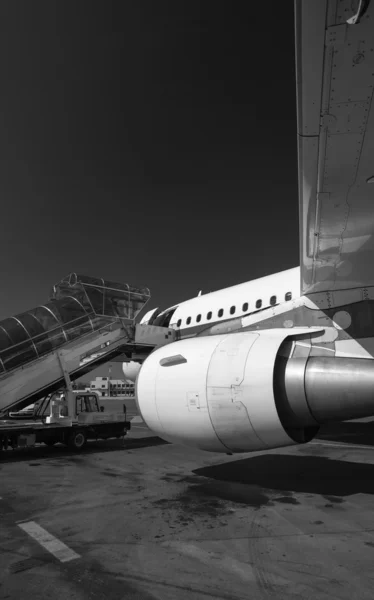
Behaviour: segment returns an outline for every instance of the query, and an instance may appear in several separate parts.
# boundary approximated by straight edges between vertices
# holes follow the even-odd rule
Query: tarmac
[[[79,455],[60,445],[51,448],[41,445],[28,449],[3,452],[0,461],[0,599],[35,600],[87,600],[171,600],[344,599],[372,600],[374,596],[374,419],[348,422],[322,428],[318,437],[307,445],[232,456],[208,453],[164,442],[149,431],[136,413],[134,401],[125,399],[133,429],[125,440],[91,441]],[[118,401],[118,410],[122,411],[123,401]]]

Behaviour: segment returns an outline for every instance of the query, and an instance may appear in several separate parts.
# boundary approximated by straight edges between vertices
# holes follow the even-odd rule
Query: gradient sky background
[[[7,0],[0,4],[0,189],[2,213],[0,223],[1,264],[0,319],[21,312],[48,300],[50,286],[72,271],[149,287],[153,296],[147,308],[169,306],[196,295],[200,289],[207,292],[299,265],[293,2],[273,0],[265,4],[224,1],[183,0],[69,1],[53,0],[39,1]]]

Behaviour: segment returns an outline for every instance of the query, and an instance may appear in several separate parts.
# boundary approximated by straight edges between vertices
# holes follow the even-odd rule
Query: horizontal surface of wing
[[[374,78],[374,0],[296,0],[295,4],[299,182],[301,291],[304,294],[323,291],[338,290],[374,285],[374,110],[372,101]],[[356,24],[348,24],[353,21],[358,17]]]

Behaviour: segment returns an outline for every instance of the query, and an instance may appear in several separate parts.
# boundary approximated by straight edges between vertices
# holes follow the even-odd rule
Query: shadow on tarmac
[[[333,423],[322,426],[316,438],[316,439],[355,444],[360,445],[365,445],[374,446],[374,420],[364,422],[343,422]]]
[[[156,436],[136,438],[125,438],[124,441],[116,439],[109,440],[89,441],[85,447],[80,451],[74,451],[61,444],[50,447],[41,444],[34,447],[13,450],[9,449],[0,453],[0,466],[7,463],[33,460],[54,459],[60,457],[70,457],[73,463],[75,457],[85,456],[92,454],[109,452],[134,450],[147,447],[163,445],[169,443]]]
[[[252,497],[254,493],[267,495],[268,492],[281,492],[284,496],[277,500],[290,502],[286,497],[294,492],[316,494],[321,495],[336,506],[342,502],[343,497],[359,493],[374,494],[374,464],[353,462],[332,459],[321,454],[321,446],[305,444],[304,448],[308,448],[308,454],[265,454],[194,470],[196,476],[203,476],[210,479],[209,485],[216,494],[240,501],[241,496],[247,498],[248,494]],[[374,420],[363,422],[343,422],[329,424],[321,427],[317,439],[357,445],[374,446]],[[264,500],[259,497],[258,504],[265,504]]]
[[[330,459],[324,456],[279,454],[265,454],[259,456],[197,469],[193,472],[198,476],[203,476],[217,481],[254,486],[271,491],[277,490],[286,493],[297,492],[341,497],[359,493],[374,494],[374,464],[359,463]]]

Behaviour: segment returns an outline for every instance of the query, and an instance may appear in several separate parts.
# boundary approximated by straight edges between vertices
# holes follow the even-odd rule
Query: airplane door
[[[159,308],[157,308],[149,311],[143,316],[140,322],[141,325],[151,325],[158,315],[161,312]]]
[[[162,313],[153,321],[153,325],[163,327],[169,327],[169,324],[172,316],[176,310],[177,306],[167,311]]]
[[[219,439],[229,450],[239,452],[249,451],[254,432],[245,405],[241,399],[245,391],[241,385],[244,380],[247,357],[251,348],[259,336],[255,334],[240,333],[233,335],[227,335],[216,348],[209,365],[207,381],[207,398],[208,408],[212,424]],[[253,448],[258,450],[258,440],[253,442]]]

